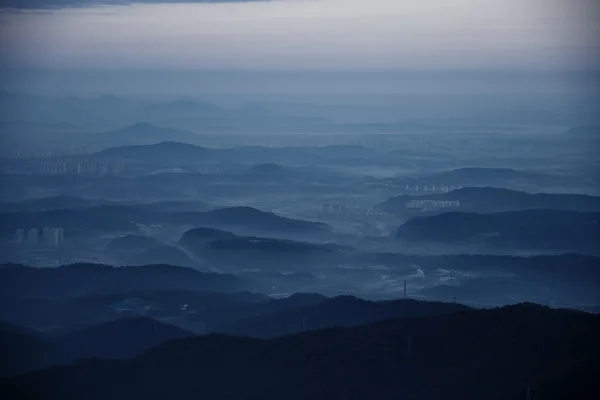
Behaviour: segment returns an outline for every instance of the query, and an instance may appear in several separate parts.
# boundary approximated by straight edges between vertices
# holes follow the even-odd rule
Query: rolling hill
[[[167,224],[183,226],[201,226],[219,228],[235,229],[253,233],[275,232],[283,234],[324,233],[331,233],[331,227],[324,223],[287,218],[268,212],[249,207],[230,207],[198,212],[194,211],[166,211],[159,205],[154,207],[146,205],[119,205],[115,204],[73,209],[56,209],[31,212],[25,211],[0,213],[1,222],[0,233],[7,235],[14,235],[15,230],[20,228],[27,229],[48,226],[63,227],[67,233],[116,232],[138,232],[137,224]]]
[[[222,291],[226,292],[237,291],[244,289],[244,281],[240,278],[229,275],[209,273],[203,273],[193,269],[168,265],[153,265],[118,267],[93,264],[75,264],[52,268],[36,268],[10,264],[0,266],[0,298],[5,299],[17,299],[41,297],[66,297],[87,294],[105,294],[141,290],[177,289]]]
[[[89,360],[63,367],[55,367],[1,382],[0,392],[33,399],[102,399],[161,398],[194,399],[200,398],[223,399],[336,399],[363,398],[432,400],[439,398],[473,400],[482,398],[503,400],[525,398],[528,386],[531,393],[551,400],[569,398],[594,399],[600,387],[590,367],[598,364],[600,349],[597,338],[600,334],[600,321],[596,315],[544,308],[529,303],[492,310],[470,311],[439,316],[397,319],[351,328],[336,328],[267,340],[215,335],[187,338],[159,345],[130,360]]]
[[[88,139],[104,147],[111,147],[137,145],[148,145],[166,142],[197,143],[199,139],[198,135],[194,133],[186,131],[169,128],[161,127],[148,123],[141,122],[119,129],[95,134]]]
[[[582,125],[580,126],[576,126],[564,132],[564,135],[574,138],[585,139],[596,139],[600,138],[600,126],[586,125]]]
[[[116,158],[130,161],[157,164],[173,165],[174,161],[178,164],[196,164],[212,160],[219,160],[221,152],[220,150],[206,148],[176,141],[162,141],[158,143],[146,145],[133,145],[114,147],[96,153],[92,156],[103,158]]]
[[[36,337],[28,335],[0,332],[2,351],[5,365],[2,366],[2,377],[16,375],[50,366],[65,364],[85,358],[123,358],[132,357],[142,351],[167,341],[192,336],[193,334],[177,327],[165,324],[149,318],[138,317],[138,318],[119,319],[60,336],[56,337]]]
[[[240,206],[217,209],[195,214],[187,213],[183,213],[181,217],[186,219],[191,223],[201,226],[221,228],[234,227],[246,229],[258,232],[305,233],[326,233],[331,231],[331,227],[324,223],[289,218],[280,216],[270,212],[263,211],[250,207]]]
[[[396,237],[408,242],[435,242],[447,244],[487,244],[497,247],[505,248],[571,252],[598,253],[597,243],[600,236],[600,213],[550,210],[525,210],[486,214],[451,212],[425,217],[417,217],[409,220],[397,230]]]
[[[535,209],[546,209],[600,212],[600,197],[575,194],[553,194],[539,193],[533,194],[521,191],[489,187],[469,187],[455,190],[445,193],[435,193],[417,196],[401,196],[393,197],[378,205],[378,209],[397,212],[406,210],[406,203],[413,200],[450,201],[459,201],[461,211],[479,213]]]
[[[413,300],[367,301],[353,296],[341,296],[327,299],[317,304],[296,308],[279,310],[254,317],[242,319],[235,321],[228,326],[217,328],[218,332],[235,335],[262,338],[269,338],[283,336],[308,331],[334,327],[356,326],[393,318],[420,317],[432,315],[439,315],[469,310],[470,308],[459,304],[447,303],[424,302]]]

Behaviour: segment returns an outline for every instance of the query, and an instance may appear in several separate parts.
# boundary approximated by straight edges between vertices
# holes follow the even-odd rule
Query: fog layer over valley
[[[600,142],[598,53],[595,43],[599,7],[582,0],[441,1],[403,2],[392,0],[247,1],[231,0],[31,0],[21,3],[10,0],[0,4],[0,397],[31,399],[457,399],[596,399],[600,391],[595,371],[600,370]]]
[[[594,155],[600,139],[597,128],[489,119],[484,128],[479,121],[438,119],[392,124],[338,123],[319,115],[290,118],[278,108],[226,109],[205,101],[181,100],[164,103],[112,97],[45,100],[26,96],[3,98],[15,111],[3,114],[3,147],[0,213],[2,346],[7,355],[1,375],[10,377],[87,358],[157,357],[170,346],[188,346],[185,341],[152,350],[155,345],[175,339],[215,333],[267,339],[338,326],[352,327],[395,318],[415,318],[414,325],[431,323],[417,318],[440,318],[431,324],[461,324],[460,320],[443,322],[443,315],[526,302],[596,312],[600,309],[600,247],[600,192]],[[204,339],[242,359],[260,342],[210,335]],[[53,379],[54,368],[7,382],[6,390],[25,391],[29,381]],[[329,343],[331,335],[356,335],[362,331],[326,331],[294,340]],[[528,305],[493,312],[519,315],[555,313]],[[18,112],[32,113],[27,124],[13,122]],[[117,387],[108,386],[101,392],[114,399]],[[393,325],[368,325],[381,334]],[[288,396],[288,389],[275,389],[269,396]],[[275,366],[292,360],[263,360]],[[209,387],[189,393],[218,393]],[[140,396],[134,385],[123,393]],[[100,119],[122,127],[101,127]],[[85,368],[113,369],[100,363]],[[166,386],[184,382],[164,380]]]
[[[600,201],[595,164],[590,154],[600,139],[593,127],[574,127],[552,120],[541,122],[489,119],[485,130],[478,119],[432,119],[373,131],[363,124],[328,122],[323,131],[313,132],[305,119],[286,119],[289,131],[270,132],[246,130],[254,123],[276,124],[293,109],[272,106],[272,111],[256,107],[240,110],[192,98],[167,102],[112,97],[55,99],[5,95],[4,100],[15,112],[4,114],[6,146],[3,162],[1,215],[2,261],[37,267],[51,267],[76,263],[120,265],[169,264],[248,279],[245,289],[276,297],[304,291],[382,299],[413,296],[436,300],[452,300],[481,305],[500,305],[526,301],[580,308],[597,306],[598,296],[575,287],[588,285],[597,265]],[[226,132],[203,126],[187,129],[178,123],[193,117],[207,125],[212,121],[244,120],[242,132]],[[118,125],[121,117],[123,127],[103,131],[92,121],[106,120]],[[17,127],[11,121],[24,113],[35,125]],[[66,128],[68,123],[87,125],[88,130]],[[75,123],[74,115],[89,119]]]

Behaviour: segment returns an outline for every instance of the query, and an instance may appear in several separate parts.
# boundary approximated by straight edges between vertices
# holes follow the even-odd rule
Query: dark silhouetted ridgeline
[[[85,358],[123,358],[132,357],[142,351],[164,342],[175,339],[192,336],[193,334],[177,327],[165,324],[149,318],[137,317],[138,318],[119,319],[58,336],[34,336],[26,334],[17,334],[0,330],[1,345],[4,363],[1,373],[3,377],[15,375],[54,365],[65,364]]]
[[[74,264],[51,268],[37,268],[20,265],[0,265],[0,296],[4,299],[9,299],[49,297],[66,297],[87,294],[103,294],[124,292],[138,290],[158,290],[162,289],[232,291],[244,290],[244,279],[230,275],[200,272],[190,268],[168,265],[151,265],[115,267],[106,265],[90,264]]]
[[[267,340],[218,335],[187,338],[165,343],[149,350],[130,360],[87,360],[68,366],[51,368],[1,382],[0,391],[29,398],[60,399],[129,399],[133,398],[214,399],[364,399],[368,398],[387,399],[407,398],[423,400],[444,399],[522,399],[529,385],[531,395],[544,393],[545,399],[596,398],[600,384],[588,368],[598,365],[600,321],[597,316],[576,312],[551,309],[531,304],[522,304],[492,310],[468,311],[439,316],[391,320],[353,328],[335,328]]]

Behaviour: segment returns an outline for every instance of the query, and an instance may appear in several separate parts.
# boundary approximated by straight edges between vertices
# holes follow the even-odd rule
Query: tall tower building
[[[56,242],[56,246],[59,246],[63,244],[64,240],[64,229],[62,228],[56,228],[55,230]]]
[[[39,232],[37,228],[33,228],[28,231],[27,236],[27,241],[28,245],[33,246],[37,246],[39,241]]]
[[[15,233],[15,243],[18,245],[20,245],[24,244],[25,240],[25,230],[23,229],[17,229]]]
[[[46,247],[58,247],[63,243],[64,239],[64,228],[44,228],[43,231],[42,239]]]

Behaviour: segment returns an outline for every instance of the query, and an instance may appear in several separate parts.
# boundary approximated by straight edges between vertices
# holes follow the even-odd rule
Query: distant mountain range
[[[119,238],[114,239],[107,244],[106,248],[108,252],[108,256],[117,260],[120,264],[125,265],[165,264],[183,266],[192,266],[192,261],[182,250],[176,247],[163,244],[157,240],[149,237],[134,235],[127,235]]]
[[[107,158],[119,158],[132,161],[151,163],[174,163],[197,163],[217,159],[223,151],[214,149],[210,149],[190,144],[173,141],[162,141],[158,143],[147,145],[133,145],[114,147],[107,149],[95,154],[96,157]]]
[[[538,191],[542,188],[552,188],[556,191],[566,191],[566,188],[583,186],[583,178],[579,176],[561,175],[505,168],[469,167],[458,168],[458,169],[415,176],[392,178],[383,179],[401,187],[405,185],[414,190],[418,187],[417,193],[431,191],[435,185],[438,192],[444,187],[491,187],[530,191]]]
[[[91,207],[95,205],[103,204],[104,202],[72,196],[55,196],[51,197],[46,197],[30,199],[16,202],[0,202],[0,211],[3,212],[31,211],[38,211],[62,209],[70,209]]]
[[[4,331],[0,330],[0,344],[3,356],[3,365],[0,372],[1,377],[19,374],[54,365],[67,364],[71,362],[85,358],[123,358],[132,357],[141,352],[166,341],[193,336],[191,332],[144,317],[126,319],[120,319],[59,336],[34,336]]]
[[[450,201],[460,201],[459,210],[467,212],[477,212],[481,213],[533,209],[546,209],[600,212],[600,197],[574,194],[549,194],[543,193],[531,194],[526,192],[492,187],[469,187],[451,191],[447,193],[435,193],[417,196],[401,196],[393,197],[378,205],[378,209],[395,212],[406,211],[406,203],[415,200]]]
[[[99,145],[103,147],[112,147],[134,145],[147,145],[170,141],[186,143],[199,143],[199,135],[194,133],[176,129],[159,127],[149,123],[137,123],[126,127],[119,129],[92,135],[93,136],[85,138],[91,142]]]
[[[273,113],[263,107],[224,108],[200,99],[183,98],[165,102],[155,102],[122,98],[110,95],[93,98],[42,98],[6,93],[0,93],[0,120],[11,123],[25,121],[36,124],[41,127],[45,125],[50,129],[66,122],[96,131],[110,130],[142,122],[171,127],[187,131],[217,133],[230,132],[246,132],[253,129],[272,132],[284,133],[290,131],[301,132],[300,128],[317,130],[334,125],[331,121],[318,115],[294,115],[282,112]]]
[[[268,175],[275,176],[287,175],[289,172],[287,169],[277,164],[271,163],[264,163],[262,164],[257,164],[247,170],[248,174]]]
[[[273,337],[339,326],[352,326],[399,317],[418,317],[448,314],[471,309],[462,305],[404,300],[377,302],[367,301],[350,296],[346,296],[329,299],[320,295],[298,294],[286,298],[273,300],[248,299],[239,302],[240,294],[227,295],[231,300],[208,293],[207,298],[212,297],[217,304],[207,304],[209,310],[196,309],[197,305],[191,305],[189,317],[204,321],[209,324],[202,332],[222,332],[253,337]],[[49,333],[23,328],[5,323],[0,324],[3,352],[6,356],[0,376],[12,375],[47,366],[62,364],[85,358],[117,358],[132,357],[141,351],[169,340],[192,336],[193,333],[146,317],[136,316],[120,318],[85,327],[74,328]],[[164,295],[177,297],[178,292],[158,292],[154,300],[162,298],[162,306],[168,306],[171,299],[166,299]],[[180,292],[183,297],[202,297],[203,292],[186,296],[187,292]],[[141,296],[152,296],[154,292],[147,292]]]
[[[261,211],[251,207],[245,207],[232,207],[212,210],[194,214],[190,213],[183,213],[182,217],[182,221],[187,220],[190,224],[194,224],[198,226],[238,228],[242,230],[260,232],[301,233],[327,233],[331,232],[331,227],[325,223],[294,219],[280,216],[270,212]]]
[[[472,167],[466,167],[444,172],[442,172],[430,175],[420,179],[431,179],[441,183],[445,182],[462,184],[464,186],[479,186],[483,185],[490,186],[494,186],[491,182],[498,181],[503,181],[507,182],[514,181],[528,181],[553,178],[552,176],[543,174],[516,170],[511,168],[494,168]]]
[[[382,162],[392,162],[393,158],[377,151],[358,146],[289,147],[263,147],[257,146],[226,148],[211,148],[194,145],[197,141],[193,137],[177,140],[168,135],[168,129],[161,135],[166,139],[160,142],[150,143],[135,139],[136,135],[132,135],[131,141],[139,143],[135,145],[127,145],[106,149],[90,156],[96,158],[114,158],[141,163],[176,165],[186,164],[191,165],[210,162],[254,164],[254,168],[248,171],[254,173],[272,173],[276,170],[281,174],[285,169],[274,164],[292,165],[297,164],[306,165],[323,164],[360,165],[365,163]]]
[[[141,202],[137,203],[127,202],[128,203],[96,199],[91,199],[74,196],[54,196],[50,197],[43,197],[11,202],[0,202],[0,212],[41,211],[47,211],[61,209],[73,209],[88,208],[107,205],[121,205],[127,207],[136,207],[148,210],[164,212],[190,212],[205,211],[211,208],[208,203],[197,200],[176,200],[152,202]]]
[[[168,265],[153,265],[114,267],[105,265],[89,264],[75,264],[52,268],[34,268],[21,265],[7,264],[0,266],[0,299],[17,299],[43,297],[66,297],[80,295],[104,294],[117,293],[138,290],[158,290],[163,289],[176,290],[208,290],[230,292],[244,289],[244,280],[235,276],[211,273],[203,273],[193,269]]]
[[[218,328],[217,331],[234,335],[267,338],[282,336],[308,331],[333,327],[356,326],[387,319],[413,317],[421,317],[431,315],[440,315],[469,310],[471,308],[458,304],[446,303],[423,302],[412,300],[368,301],[352,296],[340,296],[331,299],[327,299],[316,304],[296,308],[279,310],[249,318],[239,319],[227,325]]]
[[[113,251],[131,251],[131,252],[147,250],[161,244],[160,242],[153,238],[135,235],[127,235],[122,237],[117,238],[108,243],[107,249]]]
[[[397,319],[351,328],[334,328],[268,340],[216,335],[179,339],[154,347],[129,360],[87,360],[67,366],[51,368],[4,381],[0,385],[0,392],[23,398],[66,399],[100,398],[123,399],[141,398],[152,399],[175,398],[180,399],[217,398],[238,399],[338,399],[359,398],[432,400],[438,398],[474,400],[483,398],[516,399],[534,395],[538,398],[557,400],[566,398],[593,399],[599,388],[593,367],[600,366],[600,320],[595,315],[547,308],[531,304],[522,304],[492,310],[470,311],[435,316]]]
[[[600,126],[586,125],[582,125],[580,126],[576,126],[563,133],[568,136],[573,138],[588,139],[596,139],[600,138]]]
[[[238,231],[253,233],[276,232],[284,234],[320,233],[325,234],[331,232],[331,228],[324,223],[293,219],[248,207],[231,207],[199,212],[188,211],[172,212],[154,210],[144,206],[114,204],[84,208],[37,211],[32,212],[24,211],[0,214],[2,220],[1,231],[4,235],[14,235],[15,230],[20,228],[27,229],[45,226],[53,226],[62,227],[70,234],[83,234],[97,232],[138,232],[137,224],[169,224],[181,226],[199,226],[234,229]]]
[[[237,237],[234,233],[227,231],[217,229],[213,228],[195,228],[185,232],[179,241],[181,245],[192,248],[194,247],[207,245],[206,244],[215,240],[227,239]]]
[[[168,322],[197,333],[210,332],[215,326],[241,318],[290,307],[298,307],[322,301],[323,297],[314,300],[298,295],[296,301],[281,299],[274,300],[262,294],[236,291],[220,292],[214,291],[204,285],[198,285],[198,290],[189,284],[190,289],[177,289],[183,285],[164,286],[156,285],[157,289],[135,289],[139,286],[131,284],[112,291],[103,291],[100,284],[86,292],[50,294],[44,297],[29,294],[25,297],[13,297],[2,300],[0,311],[0,321],[8,322],[0,325],[0,330],[37,336],[60,336],[85,329],[92,326],[123,318],[147,317]],[[214,290],[220,290],[216,285]]]
[[[300,329],[301,323],[290,310],[308,307],[305,315],[315,316],[304,321],[305,329],[316,329],[329,318],[331,323],[342,324],[346,321],[363,321],[361,315],[389,316],[385,310],[401,312],[405,303],[399,302],[397,307],[384,302],[372,307],[370,303],[354,300],[334,302],[335,307],[309,308],[328,300],[325,296],[299,294],[284,298],[270,299],[264,295],[236,292],[240,290],[287,293],[302,291],[313,292],[322,287],[322,279],[307,272],[290,273],[287,268],[295,262],[293,256],[280,255],[272,264],[275,268],[270,271],[264,267],[266,256],[254,253],[254,261],[247,255],[239,263],[240,268],[249,268],[258,263],[259,272],[242,272],[234,280],[222,275],[221,284],[210,285],[211,276],[195,278],[193,272],[188,283],[167,280],[160,282],[160,275],[156,274],[156,281],[149,285],[142,277],[135,281],[128,281],[130,273],[124,273],[123,283],[119,270],[101,275],[82,267],[77,278],[57,271],[35,270],[18,281],[7,279],[17,285],[14,289],[0,287],[0,321],[52,332],[87,326],[118,318],[143,315],[167,321],[198,333],[221,331],[233,333],[236,321],[249,319],[247,335],[260,333],[262,317],[273,332],[279,329]],[[574,254],[523,257],[480,255],[415,256],[400,254],[352,254],[353,265],[382,265],[391,268],[385,272],[401,286],[403,279],[418,268],[424,277],[408,277],[408,295],[430,300],[476,304],[498,305],[522,301],[529,301],[586,309],[600,301],[596,283],[600,279],[599,258]],[[321,267],[323,256],[316,256],[295,270],[330,271],[330,276],[335,273],[330,267],[341,263],[339,257],[328,261]],[[361,286],[368,284],[361,273],[357,276],[351,271],[340,271],[343,279],[356,279],[354,293],[361,293]],[[48,288],[40,282],[47,273],[48,287],[58,283],[63,275],[66,282],[76,282],[72,291]],[[327,314],[339,308],[340,314]],[[211,260],[220,260],[215,253]]]
[[[525,210],[486,214],[449,212],[437,215],[410,219],[397,230],[396,237],[408,242],[434,242],[448,244],[484,244],[507,249],[525,249],[569,252],[598,253],[598,240],[600,236],[600,213],[551,210]]]
[[[242,265],[246,268],[254,266],[262,268],[270,267],[287,268],[294,266],[302,267],[308,265],[315,268],[315,263],[324,262],[340,251],[341,247],[330,244],[317,244],[290,240],[250,236],[239,236],[230,232],[207,228],[198,228],[187,231],[180,239],[180,245],[201,258],[212,262],[221,267],[227,266],[236,268]]]

